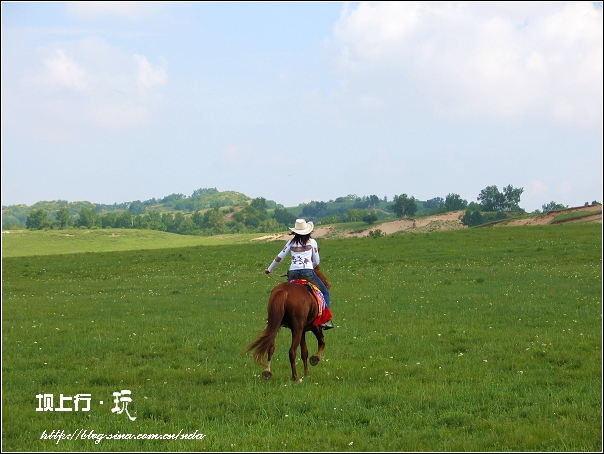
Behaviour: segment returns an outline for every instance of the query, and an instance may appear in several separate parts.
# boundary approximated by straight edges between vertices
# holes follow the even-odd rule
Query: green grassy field
[[[292,382],[288,358],[290,330],[280,331],[270,381],[260,378],[261,370],[243,351],[263,330],[269,291],[279,280],[262,272],[281,248],[282,242],[178,247],[127,251],[87,252],[47,256],[42,244],[37,255],[26,253],[3,256],[2,448],[6,451],[598,451],[602,446],[602,225],[557,225],[463,230],[438,233],[320,241],[323,270],[332,283],[332,307],[336,329],[326,332],[327,346],[322,360],[301,383]],[[202,440],[144,440],[40,439],[55,430],[101,434],[206,434]],[[91,394],[90,412],[37,411],[39,394],[53,394],[55,409],[62,395]],[[114,391],[132,390],[128,411],[137,420],[112,412]],[[313,335],[308,336],[311,355],[317,349]],[[284,273],[287,265],[282,264],[273,275]]]
[[[113,229],[72,229],[70,230],[18,230],[2,234],[2,257],[19,257],[37,255],[49,255],[91,252],[108,252],[172,248],[203,245],[216,245],[246,243],[253,238],[259,237],[264,234],[246,234],[203,236],[181,235],[151,230]]]

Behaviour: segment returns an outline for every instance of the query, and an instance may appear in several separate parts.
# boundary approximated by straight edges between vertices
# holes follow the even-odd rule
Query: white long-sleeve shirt
[[[268,272],[272,272],[277,265],[285,258],[288,252],[291,253],[291,259],[290,270],[313,269],[320,263],[319,249],[315,239],[310,238],[306,245],[301,245],[297,243],[293,243],[293,239],[290,239],[282,250],[273,261],[268,268]]]

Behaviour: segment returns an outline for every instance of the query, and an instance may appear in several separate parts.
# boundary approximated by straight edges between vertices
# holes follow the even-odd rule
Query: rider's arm
[[[315,240],[311,238],[310,240],[312,248],[312,256],[313,268],[319,265],[320,263],[320,258],[318,245],[316,241],[317,240]]]
[[[282,251],[278,254],[269,266],[265,271],[267,274],[273,271],[276,267],[287,254],[289,252],[291,240],[286,243],[286,244]]]

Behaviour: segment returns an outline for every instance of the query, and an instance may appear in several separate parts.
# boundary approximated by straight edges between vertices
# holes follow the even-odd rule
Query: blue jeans
[[[311,282],[316,285],[323,294],[327,307],[330,307],[330,294],[324,283],[316,276],[314,270],[310,269],[303,269],[299,270],[288,270],[288,280],[297,279],[305,279]]]

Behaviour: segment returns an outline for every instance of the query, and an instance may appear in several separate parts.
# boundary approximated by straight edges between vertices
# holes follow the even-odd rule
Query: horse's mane
[[[317,265],[314,269],[314,271],[318,278],[324,283],[327,288],[327,289],[331,289],[331,285],[328,281],[325,276],[320,269],[320,265]]]

